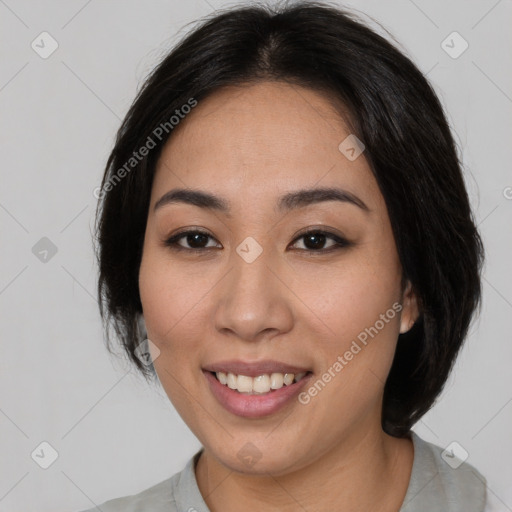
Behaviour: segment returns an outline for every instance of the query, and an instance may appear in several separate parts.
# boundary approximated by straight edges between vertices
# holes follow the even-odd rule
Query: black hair
[[[111,349],[112,327],[128,357],[147,378],[155,373],[133,353],[146,334],[140,324],[142,308],[137,284],[153,177],[162,148],[173,132],[171,119],[186,105],[194,105],[222,87],[277,80],[328,93],[346,109],[353,132],[365,145],[364,153],[386,203],[404,277],[410,281],[419,301],[420,316],[410,331],[399,336],[394,360],[384,388],[382,427],[389,434],[401,438],[430,409],[443,388],[481,298],[480,274],[484,255],[482,243],[473,219],[456,146],[442,107],[431,85],[408,57],[350,12],[322,2],[300,2],[277,7],[265,5],[237,6],[208,16],[168,53],[147,78],[122,123],[106,165],[96,216],[96,251],[99,267],[98,293],[101,314],[106,330],[107,348]],[[150,137],[154,147],[142,158],[133,154],[147,144]]]

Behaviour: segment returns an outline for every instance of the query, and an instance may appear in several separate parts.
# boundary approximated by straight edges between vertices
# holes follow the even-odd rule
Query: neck
[[[411,439],[398,439],[385,434],[378,424],[378,428],[357,430],[306,466],[281,476],[243,474],[231,470],[222,464],[205,448],[197,464],[196,476],[201,493],[211,512],[232,512],[240,510],[240,503],[244,504],[244,510],[249,512],[261,510],[287,512],[302,510],[328,511],[335,510],[398,512],[406,493],[412,468],[413,448]]]

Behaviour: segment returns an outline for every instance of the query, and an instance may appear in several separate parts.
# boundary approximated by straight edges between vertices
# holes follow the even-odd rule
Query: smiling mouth
[[[311,371],[298,373],[281,373],[277,372],[266,374],[262,374],[255,377],[219,371],[217,372],[210,371],[211,374],[223,385],[242,394],[251,395],[260,395],[276,391],[284,387],[293,385],[301,380],[307,375],[312,373]]]

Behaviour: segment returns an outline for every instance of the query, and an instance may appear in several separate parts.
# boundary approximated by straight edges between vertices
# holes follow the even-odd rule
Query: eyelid
[[[189,248],[181,246],[177,242],[186,237],[186,235],[193,234],[201,234],[210,238],[214,240],[218,243],[220,243],[215,237],[205,230],[201,228],[187,227],[189,228],[184,228],[176,233],[165,239],[164,245],[173,250],[181,251],[180,250],[191,252],[204,252],[214,248],[213,247],[197,248]]]
[[[328,239],[334,240],[335,244],[327,249],[321,249],[317,250],[309,249],[298,249],[302,252],[306,252],[312,254],[317,254],[319,255],[328,253],[351,246],[353,244],[342,235],[333,232],[325,226],[311,226],[299,232],[292,240],[291,245],[295,245],[297,241],[303,238],[307,235],[314,234],[319,234],[323,235]]]
[[[302,229],[297,232],[294,236],[292,240],[295,241],[299,238],[312,233],[320,233],[325,235],[329,237],[336,238],[340,239],[348,243],[348,241],[344,235],[340,231],[325,225],[313,225]]]
[[[323,235],[328,239],[334,240],[335,244],[325,249],[297,249],[301,252],[320,255],[328,253],[351,246],[352,242],[348,241],[343,235],[334,233],[325,226],[310,226],[305,228],[295,235],[290,245],[294,245],[302,238],[311,234],[318,234]],[[216,249],[219,247],[186,248],[177,243],[190,234],[201,234],[219,243],[217,239],[207,231],[202,228],[188,227],[180,230],[169,237],[164,241],[164,245],[172,250],[199,253],[204,253],[208,252],[212,249]]]

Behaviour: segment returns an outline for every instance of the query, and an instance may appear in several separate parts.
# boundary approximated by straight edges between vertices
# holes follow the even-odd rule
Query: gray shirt
[[[398,512],[486,512],[486,480],[475,468],[466,462],[454,469],[441,456],[443,449],[423,440],[415,433],[411,432],[414,449],[414,458],[411,476],[404,502]],[[200,493],[195,476],[195,465],[201,453],[201,449],[188,462],[182,471],[163,481],[135,495],[114,499],[82,512],[210,512]]]

